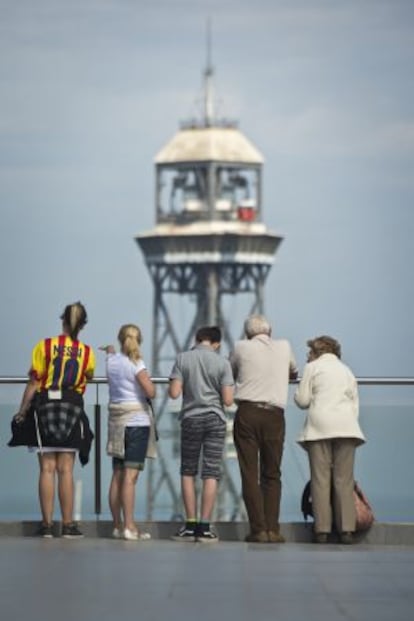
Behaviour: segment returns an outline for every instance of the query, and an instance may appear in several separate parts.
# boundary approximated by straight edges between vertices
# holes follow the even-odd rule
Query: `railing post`
[[[95,440],[94,444],[95,450],[95,459],[94,463],[95,471],[95,511],[96,519],[98,519],[101,514],[101,407],[99,401],[99,385],[97,382],[96,387],[96,402],[94,408],[94,418]]]

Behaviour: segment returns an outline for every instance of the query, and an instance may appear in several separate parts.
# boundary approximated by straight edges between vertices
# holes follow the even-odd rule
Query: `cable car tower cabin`
[[[262,220],[262,177],[263,157],[253,144],[242,134],[235,123],[217,119],[214,113],[212,85],[213,71],[209,60],[204,72],[203,119],[183,123],[174,137],[160,150],[155,159],[156,178],[155,183],[156,227],[150,231],[135,237],[144,255],[154,286],[152,373],[157,376],[168,375],[175,354],[191,346],[197,328],[202,325],[219,325],[223,332],[223,340],[230,350],[234,341],[231,330],[236,329],[240,335],[241,322],[252,312],[263,312],[265,280],[274,261],[274,256],[282,238],[268,230]],[[183,332],[179,334],[180,317],[173,318],[174,304],[171,296],[187,296],[189,304],[194,304],[194,311]],[[245,312],[237,318],[225,316],[225,296],[243,296],[249,300]]]

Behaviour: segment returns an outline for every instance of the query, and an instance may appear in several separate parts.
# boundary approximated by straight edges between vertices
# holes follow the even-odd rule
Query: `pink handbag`
[[[367,530],[371,527],[375,520],[374,514],[369,502],[365,495],[362,491],[357,482],[355,482],[354,489],[354,500],[356,512],[356,531],[363,531]]]

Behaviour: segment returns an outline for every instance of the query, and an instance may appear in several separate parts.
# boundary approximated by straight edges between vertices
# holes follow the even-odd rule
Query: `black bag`
[[[33,402],[32,402],[26,415],[23,420],[18,421],[17,422],[13,416],[11,423],[11,432],[12,436],[8,443],[8,447],[25,446],[37,446],[37,440],[34,415],[35,413],[35,408]]]
[[[311,483],[309,480],[306,484],[302,493],[301,502],[301,510],[303,514],[304,520],[307,521],[308,517],[313,517],[312,501],[311,492]]]

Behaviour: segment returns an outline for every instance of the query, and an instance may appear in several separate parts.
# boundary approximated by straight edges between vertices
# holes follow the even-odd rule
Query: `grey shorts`
[[[202,455],[201,478],[204,479],[210,478],[219,480],[221,476],[221,465],[226,433],[226,424],[215,412],[209,412],[205,414],[198,414],[184,419],[181,424],[181,468],[180,472],[182,476],[193,476],[197,475],[200,458]]]

